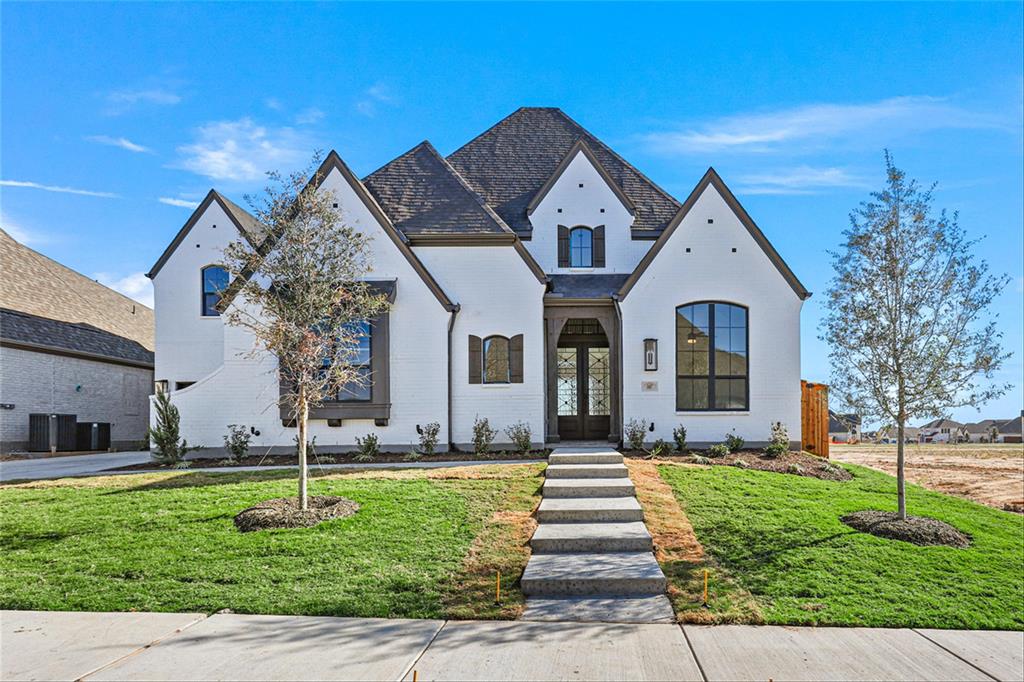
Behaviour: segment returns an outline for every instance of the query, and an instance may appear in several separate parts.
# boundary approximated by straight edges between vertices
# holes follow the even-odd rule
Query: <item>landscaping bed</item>
[[[865,510],[896,510],[896,479],[881,472],[845,464],[853,479],[843,483],[804,476],[779,476],[758,470],[721,466],[701,467],[660,464],[659,473],[671,487],[707,556],[665,574],[683,592],[693,593],[694,578],[709,570],[710,608],[703,608],[699,596],[675,605],[681,620],[808,625],[990,629],[1024,629],[1024,517],[907,484],[908,513],[947,524],[970,538],[970,546],[925,546],[860,532],[841,519]],[[738,612],[736,604],[754,603]]]
[[[294,471],[216,472],[190,471],[69,479],[0,485],[0,506],[17,512],[0,515],[0,609],[213,612],[226,608],[238,613],[427,618],[517,618],[524,600],[517,583],[529,556],[530,514],[538,502],[543,466],[519,464],[430,469],[334,472],[310,477],[310,496],[340,496],[360,505],[355,515],[323,521],[312,527],[240,533],[232,522],[238,512],[273,498],[293,498],[297,485]],[[494,604],[495,577],[502,572],[502,604]]]
[[[517,451],[499,451],[480,454],[464,452],[452,452],[422,455],[410,459],[407,453],[381,453],[370,460],[362,461],[356,459],[356,453],[345,453],[310,455],[307,460],[311,469],[316,469],[317,465],[330,464],[359,464],[382,463],[423,462],[457,462],[470,461],[479,462],[517,460],[533,460],[546,459],[551,450],[535,450],[524,454]],[[106,471],[146,471],[163,469],[172,470],[183,468],[192,469],[255,466],[272,468],[286,466],[298,466],[298,458],[296,454],[279,455],[250,455],[234,460],[230,460],[223,457],[205,457],[201,456],[187,459],[187,466],[160,464],[154,461],[140,463],[112,468]]]
[[[686,454],[677,453],[652,458],[656,461],[665,461],[713,466],[724,466],[743,467],[751,469],[836,481],[848,481],[853,477],[847,470],[825,459],[804,452],[788,451],[776,457],[769,457],[761,450],[740,450],[720,457],[709,457],[705,451],[692,451]],[[622,454],[634,458],[651,458],[650,453],[640,450],[624,450]]]

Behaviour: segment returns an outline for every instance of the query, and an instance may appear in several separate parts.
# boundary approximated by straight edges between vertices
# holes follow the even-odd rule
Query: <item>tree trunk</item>
[[[899,420],[897,430],[898,437],[897,450],[897,482],[898,514],[900,520],[906,520],[905,479],[904,439],[905,421]]]
[[[307,454],[307,442],[308,408],[305,392],[300,390],[297,414],[298,441],[297,445],[298,453],[299,479],[299,505],[302,510],[308,509]]]

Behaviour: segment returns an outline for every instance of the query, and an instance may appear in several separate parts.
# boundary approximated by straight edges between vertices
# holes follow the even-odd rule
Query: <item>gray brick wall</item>
[[[28,445],[29,413],[48,412],[76,414],[79,421],[111,422],[111,443],[116,447],[132,447],[144,438],[148,424],[149,395],[153,384],[153,374],[151,370],[11,348],[3,346],[0,350],[0,403],[13,404],[15,409],[0,409],[0,452],[23,450]]]

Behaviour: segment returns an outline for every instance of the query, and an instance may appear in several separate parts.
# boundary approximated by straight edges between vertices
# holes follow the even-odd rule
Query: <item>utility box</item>
[[[74,451],[77,446],[77,420],[76,415],[70,414],[29,414],[30,426],[29,451],[40,452]]]
[[[79,422],[77,425],[77,450],[109,450],[110,446],[111,423],[87,422]]]

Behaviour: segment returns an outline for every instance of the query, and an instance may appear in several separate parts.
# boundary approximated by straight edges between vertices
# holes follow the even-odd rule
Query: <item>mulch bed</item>
[[[847,470],[820,457],[800,452],[790,451],[774,458],[768,457],[760,450],[742,450],[717,458],[708,457],[707,451],[692,451],[685,455],[677,453],[656,459],[685,463],[695,463],[696,457],[705,457],[709,460],[707,465],[718,466],[737,466],[736,462],[743,461],[747,468],[751,469],[837,481],[848,481],[854,477]],[[623,452],[627,457],[650,458],[649,452],[629,450]]]
[[[300,510],[297,497],[279,498],[267,500],[245,510],[235,516],[234,522],[239,531],[246,532],[275,528],[295,528],[312,527],[326,520],[348,517],[356,513],[360,504],[346,498],[335,496],[310,496],[308,500],[308,509]]]
[[[923,546],[933,546],[938,545],[959,548],[967,548],[971,543],[971,536],[946,523],[933,518],[909,516],[904,520],[900,520],[897,513],[871,510],[867,510],[849,514],[841,517],[841,521],[854,529],[880,537],[904,541]]]
[[[421,462],[475,461],[484,462],[502,460],[527,460],[546,459],[550,450],[536,450],[524,455],[518,452],[497,451],[479,455],[474,453],[458,452],[440,453],[432,455],[424,455],[414,460],[408,459],[407,453],[381,453],[368,462],[361,462],[355,459],[355,453],[320,454],[308,457],[308,463],[311,469],[316,469],[318,464],[339,464],[396,463],[412,461]],[[222,457],[204,457],[187,460],[191,469],[249,466],[278,467],[299,465],[297,455],[250,455],[235,461],[229,461]],[[155,462],[146,462],[125,466],[119,466],[109,470],[121,471],[134,470],[174,469],[176,467],[159,464]]]

